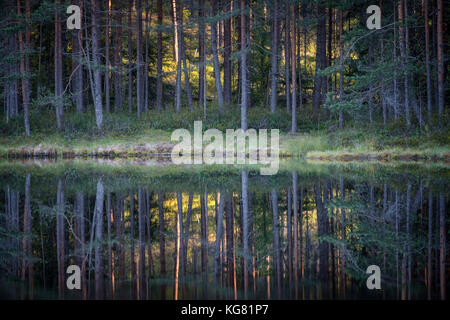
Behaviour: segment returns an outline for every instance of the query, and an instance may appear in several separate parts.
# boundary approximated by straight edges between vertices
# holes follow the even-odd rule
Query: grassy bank
[[[23,133],[20,116],[7,124],[2,123],[0,127],[0,156],[4,158],[25,157],[63,157],[67,158],[80,157],[135,157],[169,154],[174,144],[170,139],[171,132],[178,128],[186,128],[192,132],[194,121],[202,119],[203,115],[201,111],[191,113],[187,112],[164,114],[150,112],[137,120],[135,115],[123,114],[107,114],[102,132],[95,128],[95,120],[92,114],[77,115],[71,114],[66,117],[63,130],[56,130],[52,112],[48,112],[41,116],[33,115],[32,136],[26,137]],[[299,134],[289,134],[290,117],[284,110],[274,114],[264,111],[249,111],[249,127],[258,129],[263,128],[280,128],[280,156],[302,156],[310,159],[329,160],[439,160],[450,161],[450,131],[447,125],[432,131],[427,128],[406,130],[401,123],[392,123],[385,127],[346,123],[346,129],[337,130],[333,122],[322,122],[318,126],[313,119],[300,119],[299,124]],[[238,128],[240,122],[238,109],[223,116],[213,110],[208,110],[209,115],[203,122],[203,129],[216,128],[224,132],[228,128]]]

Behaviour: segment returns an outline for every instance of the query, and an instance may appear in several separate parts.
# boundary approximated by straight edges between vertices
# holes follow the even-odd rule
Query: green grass
[[[0,156],[27,156],[37,154],[53,156],[57,154],[79,155],[134,156],[151,153],[168,153],[173,144],[170,140],[171,132],[178,128],[185,128],[192,131],[195,120],[203,120],[203,130],[216,128],[224,132],[229,128],[240,128],[240,112],[239,107],[233,106],[222,115],[213,106],[207,110],[207,119],[203,119],[203,110],[197,109],[193,112],[183,111],[179,113],[167,111],[159,113],[152,110],[137,119],[135,114],[122,113],[114,114],[105,113],[103,131],[96,129],[94,114],[90,113],[80,115],[71,113],[65,115],[63,130],[56,129],[56,121],[53,111],[47,109],[31,112],[31,137],[26,137],[23,132],[23,119],[19,116],[8,123],[0,122]],[[356,158],[378,158],[387,160],[398,159],[405,160],[416,157],[423,159],[450,159],[450,130],[448,125],[440,126],[438,130],[430,130],[426,127],[420,129],[406,129],[401,121],[391,123],[385,127],[381,125],[368,125],[360,123],[346,123],[346,129],[326,131],[335,124],[329,121],[316,126],[313,118],[299,117],[299,133],[290,135],[290,114],[281,109],[272,115],[267,109],[250,108],[248,115],[249,128],[280,129],[280,154],[284,156],[299,156],[330,160]]]

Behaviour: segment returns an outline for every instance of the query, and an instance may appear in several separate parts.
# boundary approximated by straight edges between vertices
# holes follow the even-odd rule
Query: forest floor
[[[333,132],[321,131],[313,131],[296,134],[280,134],[280,157],[303,157],[308,159],[325,160],[331,161],[336,160],[350,161],[357,160],[438,160],[450,162],[450,146],[447,135],[433,133],[402,136],[386,135],[378,131],[359,128],[337,130]],[[163,130],[147,128],[132,134],[116,134],[100,135],[92,137],[83,136],[74,138],[60,133],[55,133],[48,135],[37,134],[30,137],[20,136],[12,137],[0,136],[0,157],[7,158],[42,158],[46,157],[79,158],[85,157],[126,158],[160,156],[168,156],[176,142],[171,142],[171,132]]]
[[[240,108],[231,105],[227,113],[221,113],[214,109],[208,109],[208,117],[204,119],[202,110],[174,112],[157,112],[152,110],[142,115],[140,119],[129,113],[105,113],[102,132],[96,128],[95,118],[92,113],[74,114],[66,113],[63,129],[57,130],[55,117],[51,109],[35,110],[30,114],[31,130],[31,137],[24,136],[23,120],[20,116],[12,119],[7,123],[0,121],[0,158],[11,158],[48,157],[52,158],[113,157],[127,158],[163,155],[169,155],[176,142],[171,142],[171,134],[177,128],[187,128],[192,134],[194,121],[202,120],[202,129],[215,128],[225,133],[227,128],[238,128],[240,124]],[[280,157],[299,157],[318,160],[430,160],[442,160],[450,163],[450,128],[447,119],[434,119],[432,124],[419,128],[405,128],[404,121],[390,122],[385,126],[376,123],[358,122],[345,122],[345,129],[338,129],[333,121],[318,121],[307,108],[304,113],[310,117],[298,117],[298,134],[289,134],[291,123],[291,115],[284,110],[277,110],[274,114],[265,109],[253,108],[248,111],[248,128],[276,128],[280,130]]]

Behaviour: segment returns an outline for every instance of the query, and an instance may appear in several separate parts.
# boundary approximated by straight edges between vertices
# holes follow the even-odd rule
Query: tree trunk
[[[245,16],[246,0],[240,0],[240,22],[241,44],[241,104],[241,130],[247,130],[248,126],[247,121],[247,102],[248,94],[247,71],[247,52],[246,27],[246,20]]]
[[[106,12],[107,18],[107,24],[105,32],[105,62],[106,66],[105,79],[105,108],[106,112],[110,113],[110,78],[109,80],[110,74],[110,43],[111,9],[111,0],[108,0],[107,13]]]
[[[272,34],[271,55],[271,93],[270,110],[273,114],[275,112],[277,105],[277,97],[278,97],[277,93],[278,67],[278,31],[279,27],[278,18],[278,0],[274,0],[273,4],[272,15]]]
[[[98,9],[99,11],[99,5],[98,0],[92,0],[91,4],[92,24],[92,55],[94,67],[94,89],[93,87],[94,95],[94,104],[97,129],[102,130],[103,120],[102,90],[101,79],[101,72],[99,68],[101,64],[100,55],[100,47],[99,43],[100,39],[99,26],[97,19]]]
[[[343,10],[339,10],[339,54],[340,58],[339,79],[339,99],[341,103],[343,102],[344,90],[344,52],[343,31]],[[342,129],[344,124],[343,113],[342,107],[339,111],[339,128]]]
[[[430,124],[431,120],[432,113],[431,88],[431,74],[430,69],[429,46],[429,28],[428,5],[428,0],[423,0],[424,15],[425,33],[425,59],[426,73],[427,101],[428,121]]]
[[[55,46],[54,50],[55,70],[55,87],[56,111],[57,125],[58,129],[62,129],[63,105],[62,97],[63,93],[63,84],[62,61],[62,51],[61,28],[61,22],[57,9],[55,12]],[[60,4],[60,0],[56,2],[58,6]]]
[[[215,79],[215,83],[218,101],[219,111],[222,113],[224,110],[224,101],[221,81],[220,68],[218,55],[217,44],[217,31],[216,22],[214,21],[210,23],[211,31],[211,41],[213,56],[214,73]],[[212,14],[214,15],[216,14],[215,1],[211,0],[211,6]]]
[[[83,53],[82,54],[83,49],[82,40],[82,34],[81,30],[75,29],[73,32],[73,54],[72,56],[74,72],[74,80],[75,94],[76,110],[78,114],[84,113],[83,92],[83,67],[81,62]],[[83,0],[78,0],[77,3],[81,9]]]
[[[290,57],[291,59],[291,71],[292,91],[291,104],[292,102],[291,111],[292,114],[291,119],[291,133],[295,133],[297,130],[297,121],[296,114],[297,98],[296,78],[297,80],[296,69],[296,36],[297,32],[296,27],[296,20],[295,18],[296,6],[292,4],[291,9],[291,47],[290,45],[291,53]]]
[[[437,0],[437,61],[438,67],[437,65],[438,88],[438,113],[440,117],[444,111],[445,101],[445,90],[444,83],[445,79],[444,74],[444,52],[443,29],[443,14],[444,8],[441,0]]]
[[[326,66],[326,20],[325,9],[322,5],[318,5],[318,25],[317,29],[316,50],[316,65],[314,82],[313,97],[313,109],[316,114],[319,112],[319,108],[323,101],[324,89],[326,85],[326,81],[324,77],[318,74],[320,70],[324,69]]]
[[[58,274],[58,299],[64,299],[64,293],[66,284],[64,280],[65,276],[65,248],[64,241],[65,237],[64,232],[64,217],[65,211],[64,192],[64,188],[62,180],[58,180],[57,195],[57,243],[57,252]]]
[[[179,16],[178,14],[179,20],[180,30],[179,34],[180,42],[180,53],[182,56],[183,68],[185,84],[186,95],[187,95],[188,110],[192,112],[193,110],[192,94],[191,92],[190,81],[189,70],[187,65],[186,52],[183,27],[184,29],[183,20],[183,7],[181,1],[179,5],[178,4]]]
[[[198,42],[199,52],[199,94],[198,99],[200,106],[204,100],[206,94],[205,90],[205,74],[206,70],[205,61],[205,33],[204,10],[204,0],[199,0],[198,22],[199,34]]]
[[[163,17],[162,0],[157,0],[158,23],[157,44],[157,78],[156,101],[156,110],[161,112],[162,106],[163,91],[162,80],[162,60],[163,56],[162,47],[162,34],[161,29],[163,21]]]
[[[182,62],[182,58],[180,54],[181,43],[181,39],[179,35],[181,28],[179,20],[180,14],[176,9],[180,7],[179,0],[173,0],[173,13],[175,24],[175,35],[176,43],[174,43],[175,48],[175,55],[177,64],[176,79],[176,90],[175,109],[178,114],[181,110],[181,84]]]
[[[137,74],[136,79],[137,101],[137,116],[139,120],[140,116],[144,109],[143,102],[143,91],[142,93],[143,85],[143,80],[142,63],[143,65],[142,56],[142,4],[141,0],[136,0],[137,22],[136,47],[136,55],[137,53],[136,62],[136,72]]]
[[[285,30],[284,52],[285,58],[285,88],[286,106],[286,110],[289,114],[291,105],[291,101],[290,86],[291,88],[290,79],[290,33],[289,12],[289,8],[287,4],[286,5]]]
[[[229,105],[231,104],[232,90],[232,63],[230,59],[232,51],[232,18],[227,18],[224,22],[224,96],[225,104]],[[225,5],[225,10],[227,13],[231,13],[233,8],[232,7],[232,0],[226,0]]]
[[[133,101],[133,71],[132,50],[132,43],[133,43],[132,39],[133,31],[132,20],[133,4],[133,0],[129,0],[128,3],[128,48],[127,52],[128,60],[128,103],[129,113],[132,113]]]
[[[116,30],[114,36],[114,51],[113,55],[114,65],[116,69],[113,75],[114,85],[114,111],[117,112],[122,110],[123,98],[122,82],[123,78],[122,69],[122,55],[121,51],[122,41],[122,15],[120,5],[117,5],[116,10],[115,16]]]

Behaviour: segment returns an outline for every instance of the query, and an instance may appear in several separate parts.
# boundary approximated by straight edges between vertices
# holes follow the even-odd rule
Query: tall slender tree
[[[246,131],[248,127],[247,120],[247,102],[248,94],[247,96],[248,91],[247,72],[247,57],[246,22],[246,17],[245,13],[246,7],[246,0],[240,0],[240,23],[241,45],[241,129]]]
[[[213,59],[214,73],[216,90],[219,109],[220,113],[224,111],[224,101],[221,80],[220,67],[219,62],[217,40],[217,27],[215,19],[212,19],[210,24],[211,32],[211,42],[213,55]],[[211,10],[213,17],[216,13],[216,5],[214,0],[211,0]]]
[[[273,114],[276,110],[278,93],[277,91],[278,69],[278,31],[279,27],[278,18],[278,0],[274,0],[273,4],[272,15],[272,27],[271,25],[272,30],[271,34],[272,38],[271,51],[271,93],[270,110]]]
[[[55,41],[54,54],[55,86],[55,97],[57,126],[59,130],[62,128],[63,106],[62,96],[63,94],[63,84],[62,55],[61,22],[60,18],[59,11],[60,0],[56,0],[55,21]]]
[[[444,80],[445,82],[444,73],[444,52],[443,29],[443,13],[444,9],[443,5],[442,0],[437,0],[437,63],[438,91],[438,114],[441,115],[443,114],[445,103],[445,87]]]
[[[98,0],[92,0],[91,3],[92,29],[92,56],[94,68],[93,73],[93,79],[94,105],[97,129],[102,130],[103,120],[103,111],[102,92],[101,73],[100,68],[101,64],[100,53],[100,41],[99,22],[97,17],[99,9],[99,5]]]
[[[161,31],[163,19],[163,9],[162,0],[157,0],[157,13],[158,17],[157,46],[157,77],[156,100],[156,110],[160,111],[162,108],[163,89],[162,78],[162,61],[163,57],[162,46],[162,31]]]

